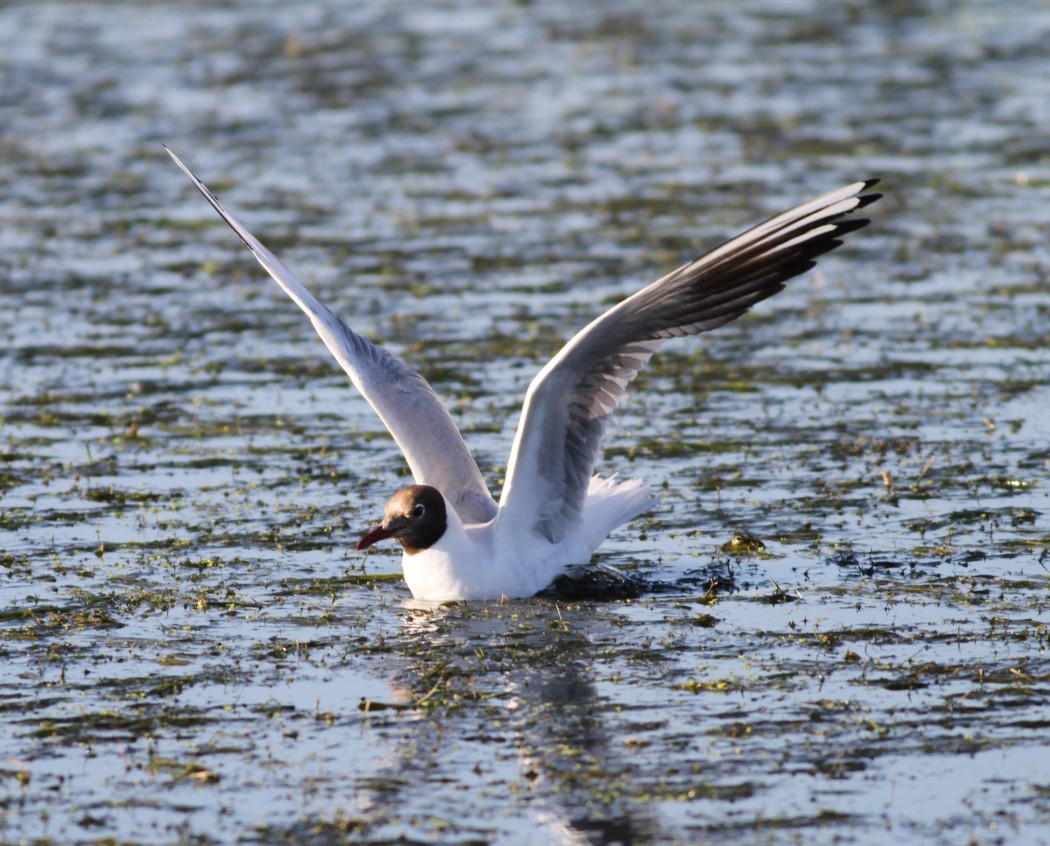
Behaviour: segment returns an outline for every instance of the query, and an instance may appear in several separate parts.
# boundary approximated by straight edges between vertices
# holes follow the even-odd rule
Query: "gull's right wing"
[[[467,446],[447,409],[425,379],[394,356],[353,331],[303,285],[290,270],[224,209],[217,199],[171,150],[164,146],[168,153],[217,212],[249,248],[263,268],[308,316],[321,339],[380,418],[400,448],[417,483],[435,487],[452,503],[464,523],[485,523],[494,517],[497,507]]]

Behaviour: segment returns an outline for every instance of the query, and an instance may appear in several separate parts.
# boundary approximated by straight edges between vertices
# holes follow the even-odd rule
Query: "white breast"
[[[414,597],[425,600],[440,601],[528,597],[545,588],[565,567],[565,551],[538,538],[526,544],[507,538],[497,538],[497,521],[465,527],[446,499],[448,525],[440,539],[427,549],[412,555],[403,554],[402,562],[405,580]]]

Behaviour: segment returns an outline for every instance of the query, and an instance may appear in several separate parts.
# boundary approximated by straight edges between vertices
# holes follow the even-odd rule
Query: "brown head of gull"
[[[447,511],[444,499],[437,489],[426,485],[412,485],[401,489],[387,502],[383,522],[365,534],[356,546],[357,551],[361,551],[384,539],[393,538],[402,546],[406,555],[415,555],[430,548],[441,539],[447,527]]]

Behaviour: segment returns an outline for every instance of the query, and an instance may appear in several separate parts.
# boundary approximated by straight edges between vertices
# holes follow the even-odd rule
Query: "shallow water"
[[[0,8],[0,276],[5,306],[0,312],[0,719],[3,725],[0,838],[10,843],[531,843],[732,843],[1042,843],[1050,824],[1048,608],[1048,274],[1050,10],[1045,4],[743,2],[430,4],[390,3],[13,3]],[[637,383],[607,442],[605,471],[640,476],[661,490],[662,505],[602,546],[601,562],[680,586],[630,602],[533,601],[429,606],[411,602],[392,549],[359,556],[352,545],[406,475],[397,450],[299,315],[166,158],[164,140],[347,321],[419,367],[448,401],[496,490],[527,381],[568,336],[609,303],[764,216],[849,181],[877,174],[887,197],[870,210],[875,223],[743,320],[702,338],[669,345]],[[740,530],[761,539],[766,553],[739,556],[722,548]]]

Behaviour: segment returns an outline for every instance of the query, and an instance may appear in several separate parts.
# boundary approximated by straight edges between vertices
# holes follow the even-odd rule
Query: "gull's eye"
[[[411,515],[415,518],[422,518],[425,513],[425,509],[424,504],[418,503],[412,508]]]

